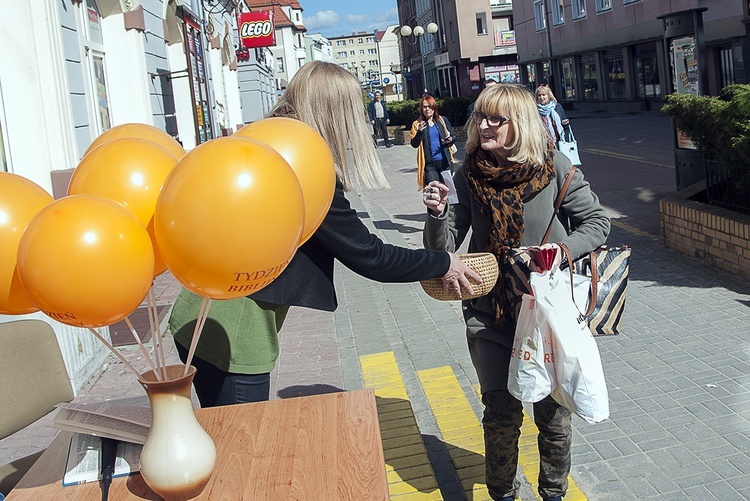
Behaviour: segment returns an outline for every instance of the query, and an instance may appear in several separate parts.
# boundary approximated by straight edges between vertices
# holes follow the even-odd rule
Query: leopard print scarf
[[[492,293],[495,306],[495,325],[503,325],[510,320],[508,304],[505,295],[504,266],[508,249],[518,247],[522,244],[524,233],[524,202],[543,189],[555,178],[552,152],[548,150],[543,166],[530,163],[497,166],[494,155],[479,148],[468,155],[464,163],[465,173],[472,196],[490,222],[488,250],[497,257],[500,268],[500,274]]]

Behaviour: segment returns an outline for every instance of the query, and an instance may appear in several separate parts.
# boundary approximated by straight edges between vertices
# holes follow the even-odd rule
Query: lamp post
[[[425,30],[422,26],[418,25],[413,28],[407,25],[401,26],[398,32],[410,45],[416,45],[421,37],[424,37],[424,48],[420,44],[420,55],[423,90],[426,94],[428,92],[427,88],[425,64],[426,49],[426,45],[433,42],[438,31],[438,24],[431,22],[427,24],[426,29],[427,35],[425,35]],[[413,42],[408,38],[412,35],[414,35]]]

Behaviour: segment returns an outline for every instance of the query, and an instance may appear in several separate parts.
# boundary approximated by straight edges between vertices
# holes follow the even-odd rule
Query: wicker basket
[[[463,300],[471,299],[483,296],[490,292],[496,283],[498,276],[498,265],[496,257],[490,253],[472,253],[459,255],[459,258],[473,270],[481,276],[483,281],[481,284],[472,284],[473,293],[469,294],[467,290],[462,288],[462,298],[458,297],[457,291],[451,290],[447,294],[444,292],[442,280],[438,278],[421,281],[420,283],[425,292],[434,299],[447,301],[464,299]]]

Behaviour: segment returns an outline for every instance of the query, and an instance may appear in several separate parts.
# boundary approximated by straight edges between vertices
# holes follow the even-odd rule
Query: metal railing
[[[708,202],[714,205],[738,212],[750,214],[750,165],[736,163],[730,164],[712,159],[706,158],[705,162],[706,168],[706,190]]]

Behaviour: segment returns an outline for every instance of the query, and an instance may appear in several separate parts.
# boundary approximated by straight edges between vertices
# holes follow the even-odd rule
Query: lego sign
[[[274,46],[276,45],[272,11],[256,11],[258,12],[241,13],[239,20],[239,31],[242,47],[247,48]]]

